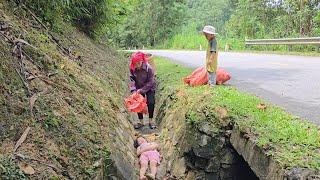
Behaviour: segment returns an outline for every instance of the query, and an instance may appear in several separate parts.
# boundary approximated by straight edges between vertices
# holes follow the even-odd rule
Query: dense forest
[[[120,41],[120,45],[125,46],[158,45],[175,36],[183,34],[180,41],[186,44],[191,43],[187,39],[198,34],[197,33],[206,23],[216,27],[222,39],[236,39],[243,40],[246,38],[269,38],[308,37],[320,35],[320,0],[214,0],[187,0],[173,1],[159,0],[151,2],[147,0],[136,1],[123,24],[120,25]]]
[[[37,13],[47,23],[55,30],[59,31],[59,23],[63,21],[71,22],[81,30],[98,40],[122,47],[133,47],[152,46],[159,47],[166,44],[170,48],[174,47],[173,43],[188,44],[193,43],[198,44],[199,38],[197,33],[204,25],[209,24],[216,27],[220,37],[221,41],[228,40],[242,41],[246,38],[274,38],[305,37],[320,36],[320,0],[214,0],[142,0],[41,0],[18,1],[24,3]]]

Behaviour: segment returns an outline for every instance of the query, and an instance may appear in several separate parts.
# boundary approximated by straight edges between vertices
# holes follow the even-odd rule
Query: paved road
[[[320,57],[310,57],[268,54],[236,53],[229,53],[219,52],[219,67],[226,69],[232,76],[232,80],[228,83],[240,89],[260,97],[287,110],[287,111],[304,119],[307,119],[319,125],[320,125]],[[147,52],[170,59],[175,62],[194,68],[204,65],[205,52],[199,51],[166,51],[168,50],[159,51],[151,50]]]

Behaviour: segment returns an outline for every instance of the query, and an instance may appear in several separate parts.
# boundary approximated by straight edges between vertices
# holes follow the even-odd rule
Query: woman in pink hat
[[[157,128],[153,118],[154,114],[155,102],[155,93],[156,85],[154,75],[154,71],[152,67],[148,64],[148,60],[145,54],[141,52],[136,52],[131,55],[130,69],[130,91],[139,93],[145,97],[147,97],[147,102],[149,118],[149,126],[152,130],[153,129]],[[139,129],[143,127],[144,126],[143,119],[143,115],[142,113],[138,113],[138,118],[141,121],[134,125],[135,129]]]

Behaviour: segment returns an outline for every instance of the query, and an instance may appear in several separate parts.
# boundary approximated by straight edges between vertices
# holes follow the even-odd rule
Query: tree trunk
[[[304,34],[304,26],[303,21],[304,7],[305,3],[304,5],[304,0],[300,0],[300,36],[303,36]]]

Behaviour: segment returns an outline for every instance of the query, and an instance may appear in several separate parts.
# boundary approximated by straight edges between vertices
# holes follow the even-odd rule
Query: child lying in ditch
[[[159,151],[158,152],[159,146],[158,144],[153,142],[149,143],[146,139],[140,136],[140,137],[137,138],[134,143],[134,147],[137,148],[137,154],[139,158],[140,162],[140,180],[144,180],[149,179],[154,180],[156,176],[157,170],[157,166],[158,164],[159,166],[161,157]],[[146,174],[147,168],[148,170],[148,165],[150,162],[150,168],[151,174]]]

